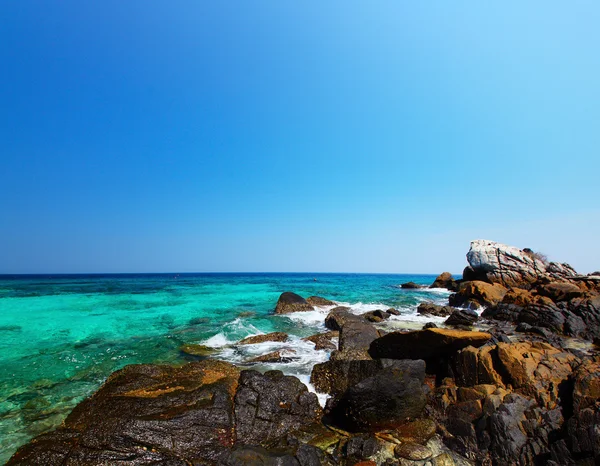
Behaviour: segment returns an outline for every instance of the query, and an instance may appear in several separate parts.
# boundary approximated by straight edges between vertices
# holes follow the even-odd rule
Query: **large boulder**
[[[482,332],[433,328],[423,330],[406,332],[392,332],[373,341],[368,352],[374,358],[407,359],[427,359],[442,356],[449,356],[455,352],[468,346],[480,347],[491,339],[491,334]]]
[[[450,290],[455,292],[456,286],[456,282],[451,273],[449,272],[444,272],[438,276],[434,281],[430,287],[431,288],[442,288]]]
[[[554,302],[569,301],[573,299],[583,297],[584,293],[580,288],[572,283],[566,282],[558,282],[558,281],[542,285],[537,288],[538,295],[549,297]]]
[[[380,336],[376,328],[371,324],[363,320],[364,321],[348,321],[341,328],[339,336],[339,351],[332,352],[331,359],[350,359],[354,360],[371,359],[368,352],[371,343]]]
[[[238,443],[249,444],[265,444],[278,438],[287,432],[319,421],[323,414],[316,395],[310,392],[297,378],[283,375],[282,371],[269,371],[264,374],[251,370],[241,372],[239,384],[235,398],[236,439]]]
[[[568,279],[576,276],[576,272],[567,264],[548,263],[543,256],[528,249],[522,249],[486,240],[476,240],[471,242],[470,249],[466,256],[471,269],[468,274],[471,280],[475,277],[478,279],[500,284],[506,287],[514,287],[528,289],[541,279]]]
[[[461,284],[457,292],[453,294],[449,297],[449,302],[451,306],[460,307],[471,307],[494,306],[502,301],[507,292],[506,288],[499,284],[492,284],[481,281],[468,281]]]
[[[152,464],[183,465],[192,462],[216,462],[235,441],[234,393],[237,387],[240,371],[230,364],[211,359],[178,367],[151,365],[132,365],[112,374],[98,392],[77,406],[58,429],[35,439],[17,451],[8,464],[13,465],[46,464],[82,465],[119,464],[141,465]]]
[[[300,296],[292,292],[285,292],[280,295],[275,310],[275,314],[287,314],[295,312],[308,311],[314,310],[313,306]]]
[[[381,361],[383,369],[371,376],[350,387],[337,401],[331,412],[333,421],[348,431],[376,431],[384,429],[392,429],[403,424],[407,419],[418,417],[422,412],[426,403],[426,398],[423,386],[425,375],[425,363],[421,360]]]
[[[325,327],[331,330],[340,331],[343,326],[346,322],[353,321],[358,322],[364,319],[350,312],[350,308],[343,306],[339,306],[332,309],[329,313],[325,319]]]

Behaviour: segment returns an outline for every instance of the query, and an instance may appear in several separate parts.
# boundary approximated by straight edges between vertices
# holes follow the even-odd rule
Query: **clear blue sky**
[[[330,1],[326,2],[238,1],[18,1],[0,3],[0,272],[294,271],[461,272],[470,240],[484,238],[537,249],[586,273],[600,268],[600,5],[599,1],[407,2]]]

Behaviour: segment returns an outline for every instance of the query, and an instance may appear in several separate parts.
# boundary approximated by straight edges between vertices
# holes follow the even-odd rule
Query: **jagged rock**
[[[461,284],[457,292],[453,294],[449,297],[449,302],[451,306],[458,307],[470,307],[493,306],[501,302],[507,292],[506,288],[499,284],[491,284],[481,281],[468,281]]]
[[[90,464],[129,464],[133,465],[152,464],[182,465],[194,461],[217,461],[235,441],[233,399],[240,372],[230,364],[213,360],[206,360],[177,367],[150,365],[132,365],[112,374],[98,392],[77,406],[57,430],[37,438],[18,450],[8,463],[12,465],[47,464],[83,465]]]
[[[346,359],[360,360],[361,359],[371,359],[368,351],[372,342],[380,336],[376,328],[363,320],[364,321],[349,321],[345,322],[340,331],[339,338],[339,351],[332,352],[331,359],[335,360]]]
[[[311,296],[305,300],[311,305],[314,306],[334,306],[337,304],[336,303],[332,301],[322,297],[316,296]]]
[[[374,311],[370,311],[363,314],[362,315],[367,321],[376,323],[388,319],[391,315],[385,311],[381,310],[376,310]]]
[[[455,308],[448,306],[441,306],[430,302],[420,303],[417,309],[417,313],[421,315],[430,315],[438,317],[445,317],[450,315],[454,312]]]
[[[392,429],[402,424],[409,418],[418,417],[424,409],[426,400],[423,385],[425,374],[425,362],[420,360],[388,361],[382,360],[383,369],[373,376],[365,379],[349,388],[338,400],[332,410],[332,417],[337,424],[350,431],[376,431],[387,428]]]
[[[349,307],[342,306],[338,306],[330,311],[325,320],[325,324],[326,328],[339,331],[346,322],[351,321],[360,321],[363,319],[356,315],[351,313]]]
[[[584,293],[579,287],[571,283],[565,282],[553,282],[542,285],[537,288],[538,293],[549,298],[556,303],[562,301],[569,301],[575,298],[583,297]]]
[[[303,340],[311,342],[315,344],[315,350],[337,350],[337,345],[331,340],[335,338],[339,338],[339,331],[329,331],[329,332],[313,335],[309,337],[303,338]]]
[[[371,357],[376,358],[407,359],[427,359],[444,355],[449,355],[468,346],[478,347],[486,343],[491,337],[490,333],[433,328],[424,330],[407,332],[392,332],[373,341],[369,350]]]
[[[280,295],[275,310],[275,314],[286,314],[296,312],[309,311],[314,310],[313,306],[307,302],[304,298],[292,292],[285,292]]]
[[[512,246],[485,240],[476,240],[471,242],[471,246],[467,258],[472,271],[471,277],[480,280],[484,278],[491,283],[497,283],[507,287],[514,287],[526,289],[530,289],[533,284],[543,279],[549,279],[553,280],[562,279],[567,280],[576,276],[576,272],[567,264],[546,263],[541,256],[527,249],[522,250]]]
[[[438,276],[430,287],[431,288],[444,288],[453,291],[456,289],[456,282],[451,273],[449,272],[444,272]]]
[[[475,311],[468,309],[456,309],[444,323],[451,326],[471,326],[478,320],[479,316]]]
[[[266,342],[284,342],[288,340],[288,334],[281,332],[273,332],[271,333],[252,336],[245,338],[238,342],[239,345],[243,345],[256,344]]]
[[[236,437],[238,442],[246,444],[262,444],[276,439],[287,432],[318,421],[323,414],[316,395],[310,392],[297,378],[283,375],[282,371],[269,371],[263,374],[256,371],[248,370],[241,373],[235,400]]]
[[[284,351],[276,351],[265,354],[254,358],[248,361],[250,363],[287,363],[292,361],[290,355],[295,353],[295,350],[288,349]]]

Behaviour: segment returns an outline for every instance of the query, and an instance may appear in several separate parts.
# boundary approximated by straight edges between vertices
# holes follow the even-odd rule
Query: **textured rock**
[[[367,321],[376,323],[385,320],[389,318],[391,314],[385,311],[381,310],[373,310],[375,311],[370,311],[363,314],[362,313],[362,317],[366,319]]]
[[[455,326],[471,326],[478,320],[479,316],[475,311],[468,309],[456,309],[445,322],[446,325]]]
[[[339,331],[346,322],[351,321],[361,321],[362,318],[350,312],[350,308],[343,306],[338,306],[330,311],[328,315],[325,319],[325,324],[326,328]]]
[[[276,351],[265,354],[254,358],[247,362],[254,363],[287,363],[293,360],[291,356],[296,352],[290,349],[286,349],[285,351]]]
[[[240,345],[256,344],[266,342],[283,342],[287,341],[288,337],[287,333],[279,332],[273,332],[271,333],[258,335],[247,337],[237,343]]]
[[[449,299],[450,305],[457,307],[470,307],[493,306],[501,302],[507,292],[506,288],[499,284],[491,284],[481,281],[468,281],[461,284],[457,292],[451,295]]]
[[[303,338],[304,341],[308,341],[314,343],[316,350],[337,350],[337,345],[331,340],[335,338],[339,338],[339,331],[330,331],[328,332],[322,333]]]
[[[181,352],[194,356],[205,357],[209,356],[215,353],[215,349],[204,345],[196,344],[185,344],[179,348]]]
[[[425,363],[421,360],[406,360],[404,361],[382,361],[384,368],[373,376],[367,378],[352,386],[340,397],[332,411],[332,416],[337,424],[350,431],[377,431],[383,429],[392,429],[402,424],[409,418],[418,417],[424,409],[426,400],[423,385],[425,374]]]
[[[430,302],[420,303],[417,309],[417,313],[421,315],[428,315],[440,317],[445,317],[451,315],[455,310],[455,308],[448,306],[440,306]]]
[[[453,291],[456,287],[456,282],[451,273],[449,272],[444,272],[438,276],[430,287],[431,288],[444,288]]]
[[[287,432],[319,421],[323,414],[315,394],[310,392],[297,378],[283,375],[280,371],[269,371],[264,374],[251,370],[242,372],[239,381],[239,387],[235,396],[236,442],[247,444],[262,444],[276,439]]]
[[[314,306],[334,306],[337,304],[336,303],[332,301],[322,297],[316,296],[311,296],[305,300],[311,305]]]
[[[568,282],[552,282],[547,284],[542,285],[537,288],[538,293],[549,298],[556,303],[562,301],[568,301],[572,299],[582,297],[585,293],[577,286]]]
[[[12,465],[41,464],[80,465],[95,464],[155,464],[180,465],[195,461],[217,461],[235,441],[233,406],[233,399],[240,372],[234,366],[220,361],[207,360],[178,367],[147,365],[132,365],[112,374],[98,392],[78,405],[66,419],[63,426],[51,433],[34,440],[20,449],[8,463]]]
[[[275,314],[286,314],[290,313],[314,310],[313,306],[307,302],[304,298],[292,292],[285,292],[280,295],[275,310]]]
[[[340,330],[339,343],[339,351],[332,353],[331,358],[336,360],[343,359],[351,359],[355,360],[366,359],[371,359],[368,351],[371,344],[375,339],[379,338],[379,334],[376,328],[369,323],[364,321],[349,321],[345,323]]]
[[[369,350],[371,357],[376,358],[407,359],[426,359],[443,355],[449,355],[468,346],[478,347],[486,343],[491,337],[490,333],[433,328],[424,330],[407,332],[392,332],[373,341]]]
[[[469,272],[471,279],[475,276],[493,283],[498,283],[506,287],[515,287],[529,289],[535,283],[542,279],[549,279],[553,280],[562,279],[567,280],[576,276],[576,272],[567,264],[547,263],[540,256],[527,249],[522,250],[512,246],[485,240],[474,240],[466,257],[473,273]]]
[[[431,457],[433,453],[430,449],[425,446],[416,443],[412,443],[408,443],[400,444],[395,447],[394,452],[395,455],[400,458],[404,458],[413,461],[423,461]]]

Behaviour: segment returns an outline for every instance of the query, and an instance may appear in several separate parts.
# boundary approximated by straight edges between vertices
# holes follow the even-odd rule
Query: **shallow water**
[[[389,325],[405,328],[420,328],[424,322],[434,320],[416,315],[416,306],[423,301],[444,302],[449,294],[443,290],[402,290],[398,285],[408,281],[424,284],[433,283],[433,275],[301,274],[147,274],[141,275],[0,276],[0,463],[5,462],[16,449],[32,437],[56,427],[77,403],[97,389],[110,373],[128,364],[139,363],[182,363],[195,359],[180,352],[180,345],[188,343],[206,344],[217,348],[217,357],[241,364],[255,356],[279,349],[294,348],[291,363],[251,366],[260,370],[276,368],[307,382],[313,365],[328,359],[327,351],[315,351],[312,344],[300,339],[324,330],[323,320],[328,308],[285,316],[275,316],[271,313],[281,292],[294,291],[305,297],[319,295],[352,307],[353,312],[360,313],[380,308],[394,307],[402,312]],[[290,341],[237,347],[231,345],[245,336],[281,330],[290,334]]]

